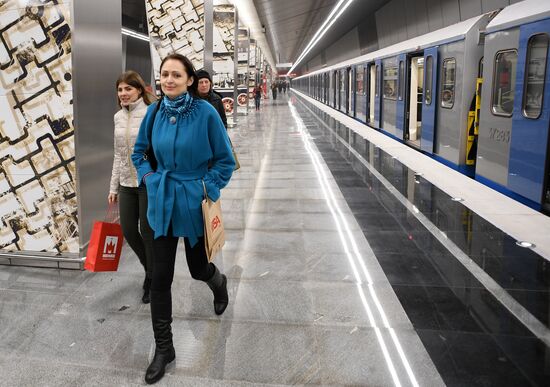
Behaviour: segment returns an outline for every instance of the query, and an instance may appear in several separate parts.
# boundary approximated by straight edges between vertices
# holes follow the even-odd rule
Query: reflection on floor
[[[214,315],[209,287],[190,278],[181,248],[173,288],[176,367],[158,385],[199,386],[285,385],[292,384],[389,386],[543,386],[549,380],[548,347],[505,308],[424,225],[410,208],[428,219],[530,313],[548,326],[548,275],[544,260],[512,247],[504,235],[379,149],[301,99],[284,95],[273,101],[264,101],[261,112],[249,112],[230,133],[242,166],[221,196],[227,231],[227,242],[222,255],[215,260],[229,278],[230,306],[221,318]],[[153,344],[149,306],[140,304],[142,271],[134,254],[126,247],[119,272],[97,274],[16,267],[0,267],[0,367],[5,385],[78,385],[141,385]],[[406,207],[397,195],[405,196],[414,206]]]
[[[447,385],[494,386],[547,385],[550,375],[548,364],[549,346],[536,337],[495,298],[472,274],[418,219],[420,214],[434,225],[437,233],[442,234],[474,262],[509,296],[525,309],[527,316],[521,316],[527,321],[536,321],[547,334],[550,312],[549,287],[550,281],[549,262],[532,251],[516,246],[516,241],[412,171],[396,159],[303,99],[298,96],[296,104],[304,119],[309,122],[308,129],[326,162],[408,316]],[[407,209],[398,199],[400,195],[408,199],[411,209]],[[373,171],[383,176],[391,189],[382,184]],[[367,163],[361,162],[354,154],[359,154]],[[548,334],[542,338],[548,343]]]

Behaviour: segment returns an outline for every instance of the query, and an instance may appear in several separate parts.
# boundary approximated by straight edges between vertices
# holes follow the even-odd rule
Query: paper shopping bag
[[[114,222],[102,221],[95,221],[93,226],[84,266],[85,269],[93,272],[112,271],[117,270],[121,254],[123,242],[123,234],[120,224]]]
[[[208,197],[206,193],[206,189],[203,182],[205,197],[201,203],[204,222],[204,234],[205,248],[209,263],[213,259],[219,251],[220,252],[225,243],[225,235],[224,226],[221,209],[221,199],[219,199],[215,202],[212,202]]]

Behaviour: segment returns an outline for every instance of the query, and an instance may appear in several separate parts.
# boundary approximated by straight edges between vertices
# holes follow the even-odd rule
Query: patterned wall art
[[[63,253],[79,253],[77,209],[77,198],[75,190],[75,162],[72,87],[70,1],[5,0],[0,2],[0,233],[0,250]]]
[[[237,96],[237,112],[240,114],[248,114],[248,73],[249,51],[249,32],[247,28],[241,27],[238,30],[237,45],[237,58],[238,72],[237,87],[238,91]]]
[[[234,105],[233,94],[235,83],[234,75],[235,67],[235,60],[234,56],[235,44],[235,6],[227,4],[215,5],[213,17],[214,24],[213,33],[213,79],[214,89],[222,95],[225,108],[228,116],[233,113]]]
[[[146,7],[153,64],[156,81],[160,79],[159,69],[162,58],[174,52],[184,55],[189,58],[197,69],[204,67],[204,0],[146,0]]]

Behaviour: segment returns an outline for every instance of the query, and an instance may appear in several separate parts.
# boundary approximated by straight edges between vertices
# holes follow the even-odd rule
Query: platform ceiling
[[[276,62],[281,63],[286,63],[295,61],[307,45],[339,0],[254,0],[261,23],[266,26],[266,36]],[[321,40],[316,49],[313,49],[305,60],[312,58],[324,48],[333,43],[354,27],[389,1],[390,0],[355,0]]]
[[[287,63],[294,62],[302,52],[339,0],[253,0],[261,23],[266,27],[266,33],[267,41],[272,51],[275,62],[280,63]],[[384,5],[390,0],[354,0],[341,17],[331,28],[319,43],[317,47],[313,49],[303,63],[319,54],[321,50],[333,43]],[[123,26],[146,34],[145,0],[122,0],[123,18]]]

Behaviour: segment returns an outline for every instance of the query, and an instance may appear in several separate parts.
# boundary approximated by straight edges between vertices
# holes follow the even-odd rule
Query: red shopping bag
[[[95,221],[93,227],[87,252],[84,267],[87,270],[94,272],[113,271],[117,271],[122,249],[123,239],[122,229],[118,221],[118,207],[116,203],[112,203],[109,207],[108,213],[104,221]]]

